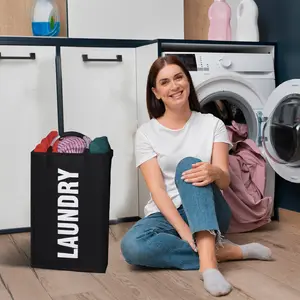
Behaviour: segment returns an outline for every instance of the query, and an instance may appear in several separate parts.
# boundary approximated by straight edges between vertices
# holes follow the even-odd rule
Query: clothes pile
[[[229,187],[223,191],[223,195],[230,207],[232,212],[232,219],[228,233],[237,233],[250,231],[258,228],[270,222],[273,206],[273,201],[271,197],[264,197],[266,163],[254,141],[248,138],[248,129],[246,124],[238,123],[232,120],[232,125],[226,125],[229,137],[234,146],[229,155],[229,169],[231,178],[231,182]]]
[[[111,149],[107,138],[106,136],[98,137],[93,140],[87,136],[83,134],[76,132],[67,132],[61,137],[56,130],[52,130],[47,136],[43,138],[39,144],[35,146],[34,152],[40,152],[63,153],[82,153],[87,152],[96,154],[109,152]]]

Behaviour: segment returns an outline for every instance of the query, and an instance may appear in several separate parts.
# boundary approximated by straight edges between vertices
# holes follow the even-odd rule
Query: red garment
[[[237,141],[234,146],[235,150],[233,154],[229,155],[229,170],[231,178],[231,182],[229,187],[223,191],[223,196],[230,206],[232,213],[232,218],[228,232],[234,233],[250,231],[260,227],[271,221],[271,217],[273,205],[273,201],[271,197],[264,197],[266,163],[254,141],[247,138],[247,126],[243,124],[238,124],[233,121],[232,126],[227,126],[228,133],[232,142]]]
[[[58,136],[58,132],[56,131],[51,131],[46,137],[42,139],[41,143],[36,146],[34,150],[34,152],[47,152],[47,151],[51,144],[54,139]],[[57,142],[59,141],[56,141],[53,146],[53,151],[51,152],[57,152]]]

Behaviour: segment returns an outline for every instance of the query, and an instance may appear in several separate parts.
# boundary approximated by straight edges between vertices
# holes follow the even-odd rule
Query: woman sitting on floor
[[[260,244],[254,243],[243,245],[236,245],[222,238],[222,234],[226,233],[229,225],[231,214],[229,206],[224,199],[220,190],[227,188],[230,182],[228,170],[228,153],[231,146],[224,123],[211,114],[200,113],[200,105],[189,72],[176,56],[159,57],[153,64],[148,75],[147,90],[147,106],[150,120],[138,129],[136,135],[136,164],[141,170],[151,195],[151,199],[145,207],[145,217],[139,221],[126,233],[121,243],[121,250],[125,259],[129,264],[156,268],[172,268],[186,270],[199,270],[206,290],[214,296],[226,295],[233,289],[219,271],[216,263],[231,260],[250,259],[271,260],[271,253],[270,249]]]

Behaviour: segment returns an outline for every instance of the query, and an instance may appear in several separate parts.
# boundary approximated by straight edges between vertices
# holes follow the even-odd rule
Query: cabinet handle
[[[14,60],[12,59],[25,60],[35,60],[36,56],[35,53],[30,53],[29,56],[26,57],[22,56],[2,56],[1,51],[0,54],[0,59],[7,59]]]
[[[88,58],[88,55],[86,54],[82,54],[82,58],[84,62],[90,61],[107,62],[122,62],[122,55],[116,55],[116,59],[109,59],[93,58]]]

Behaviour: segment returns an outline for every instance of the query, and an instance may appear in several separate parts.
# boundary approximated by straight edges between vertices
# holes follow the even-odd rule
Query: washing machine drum
[[[278,157],[282,160],[288,163],[295,163],[300,164],[300,99],[298,98],[296,99],[283,101],[276,109],[271,120],[270,129],[271,142],[274,149]]]

